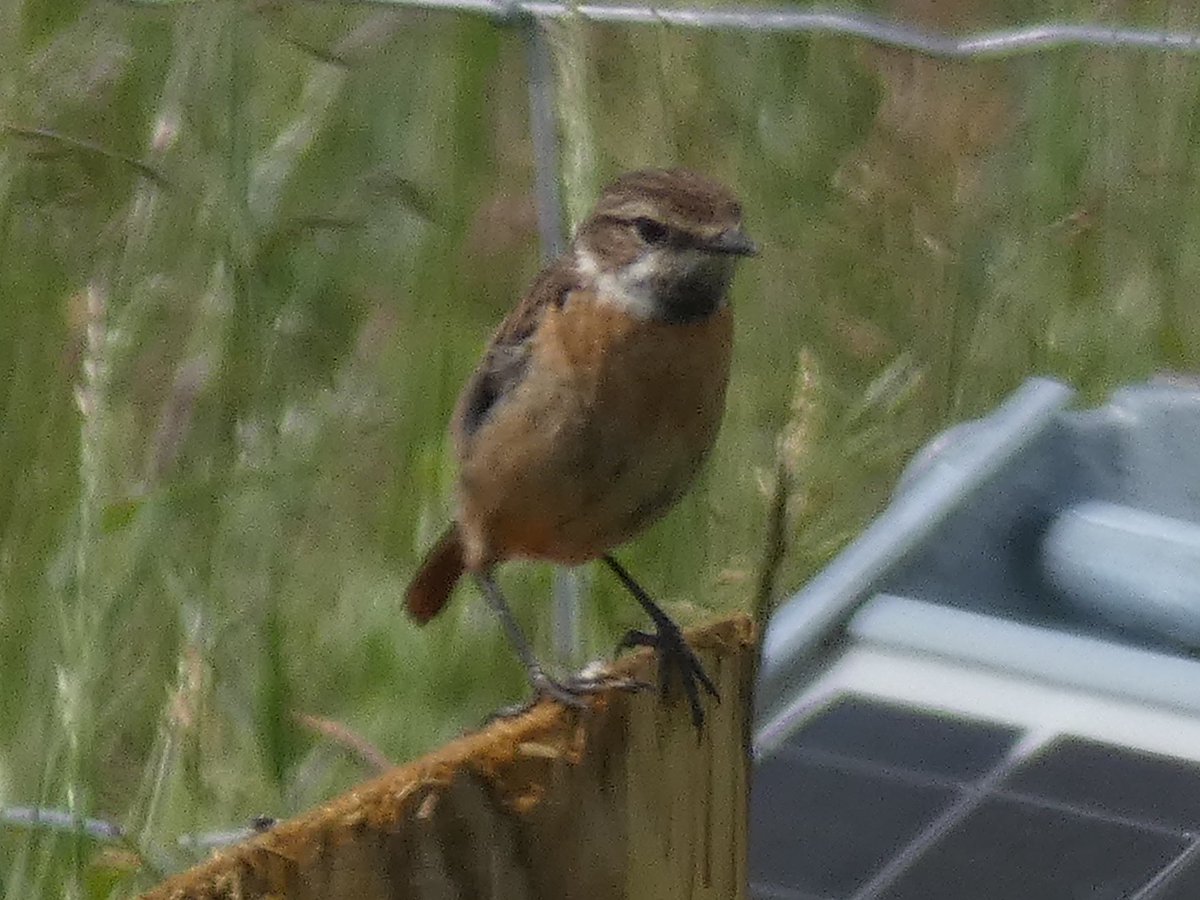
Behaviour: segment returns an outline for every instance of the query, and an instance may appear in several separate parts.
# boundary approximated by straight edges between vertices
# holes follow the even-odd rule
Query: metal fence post
[[[542,259],[547,262],[559,256],[567,246],[560,186],[560,161],[553,62],[548,37],[537,17],[526,12],[520,17],[525,40],[529,95],[530,128],[533,150],[535,200]],[[552,595],[552,627],[554,656],[560,664],[575,666],[580,650],[580,605],[583,588],[577,570],[558,568],[555,573]]]

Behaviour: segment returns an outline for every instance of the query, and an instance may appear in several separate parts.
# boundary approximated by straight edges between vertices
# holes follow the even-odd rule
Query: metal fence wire
[[[614,4],[575,4],[525,0],[368,0],[373,6],[454,11],[486,17],[501,25],[525,29],[531,122],[539,232],[544,257],[556,257],[566,243],[560,192],[554,73],[550,48],[542,23],[562,20],[642,26],[649,25],[713,31],[840,36],[934,58],[954,60],[983,60],[1008,58],[1067,47],[1113,48],[1162,53],[1200,54],[1200,33],[1071,23],[1048,23],[954,35],[864,13],[814,8],[777,9],[728,6],[718,8],[672,7]]]

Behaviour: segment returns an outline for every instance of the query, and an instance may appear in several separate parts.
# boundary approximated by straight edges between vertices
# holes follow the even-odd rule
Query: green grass
[[[42,805],[122,825],[129,840],[112,846],[57,829],[0,828],[0,869],[8,898],[121,896],[194,859],[176,838],[301,810],[361,779],[368,770],[346,746],[298,723],[296,713],[333,720],[400,761],[460,732],[524,690],[520,671],[479,599],[464,589],[446,616],[420,631],[400,614],[400,595],[422,550],[446,521],[452,473],[443,430],[458,388],[491,329],[537,269],[521,36],[466,17],[299,3],[93,4],[19,0],[0,9],[0,534],[0,807]],[[939,64],[838,39],[572,27],[556,31],[563,90],[566,189],[574,211],[617,171],[645,164],[688,163],[736,184],[764,253],[739,275],[737,362],[723,434],[700,489],[624,554],[632,569],[684,620],[751,604],[764,555],[773,479],[782,470],[790,484],[776,596],[796,587],[879,510],[904,459],[946,423],[983,412],[1031,373],[1061,375],[1096,400],[1117,383],[1200,364],[1200,116],[1200,59],[1135,52],[1062,50],[1004,62]],[[602,655],[637,613],[603,574],[595,575],[584,627],[585,656]],[[513,565],[505,580],[542,648],[549,647],[548,570]],[[1200,30],[1191,4],[1148,2],[1134,24]],[[1001,15],[957,9],[956,23],[1016,21],[1018,10]]]

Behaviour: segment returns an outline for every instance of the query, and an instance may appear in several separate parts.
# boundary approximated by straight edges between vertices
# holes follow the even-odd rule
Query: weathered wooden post
[[[689,639],[721,692],[721,704],[710,703],[704,731],[698,738],[682,697],[667,705],[651,692],[599,694],[588,713],[542,704],[518,718],[500,721],[350,791],[317,810],[288,821],[169,880],[145,896],[154,900],[230,900],[246,898],[412,898],[418,900],[735,900],[746,897],[748,743],[755,661],[753,625],[742,615],[690,632]],[[615,672],[656,683],[653,657],[645,650],[618,662]]]

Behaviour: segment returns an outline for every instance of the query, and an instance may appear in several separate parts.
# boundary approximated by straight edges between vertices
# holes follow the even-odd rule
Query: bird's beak
[[[742,256],[754,256],[758,254],[760,248],[746,233],[740,225],[723,232],[705,243],[705,248],[711,252]]]

